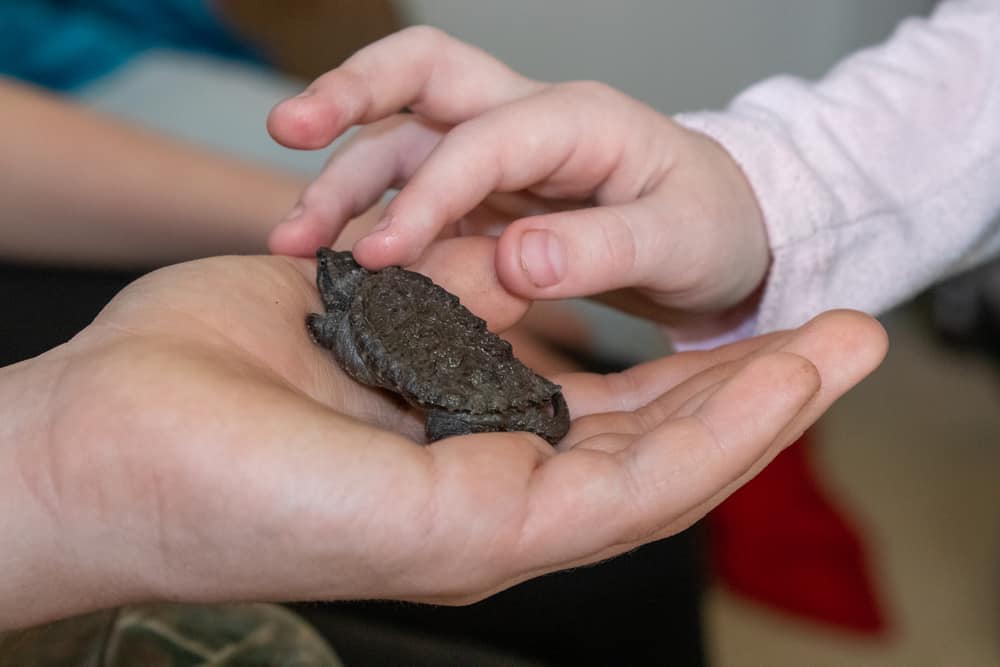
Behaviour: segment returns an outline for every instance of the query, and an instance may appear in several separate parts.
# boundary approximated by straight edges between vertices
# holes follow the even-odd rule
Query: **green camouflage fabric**
[[[133,606],[71,618],[32,629],[0,635],[0,667],[342,667],[341,661],[310,625],[283,607],[263,604],[200,605],[163,605]]]

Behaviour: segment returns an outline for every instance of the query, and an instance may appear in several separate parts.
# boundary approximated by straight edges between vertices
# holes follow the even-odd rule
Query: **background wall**
[[[489,51],[525,74],[545,80],[596,79],[610,84],[669,113],[722,105],[742,88],[766,76],[784,72],[815,78],[846,53],[884,39],[902,16],[927,13],[933,0],[756,0],[747,3],[728,0],[625,0],[617,3],[604,0],[505,0],[501,2],[470,2],[466,0],[398,0],[406,21],[434,25]]]

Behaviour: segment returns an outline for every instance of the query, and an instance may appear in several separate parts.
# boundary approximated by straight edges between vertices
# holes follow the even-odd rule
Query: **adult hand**
[[[100,607],[141,600],[215,601],[386,598],[455,603],[472,601],[543,572],[597,561],[689,526],[755,472],[879,363],[885,349],[884,333],[873,320],[855,313],[832,313],[794,330],[706,352],[675,355],[614,376],[558,375],[576,421],[557,451],[526,433],[476,434],[420,446],[421,420],[398,400],[350,381],[305,334],[303,316],[319,309],[312,260],[276,257],[227,257],[176,265],[144,277],[118,295],[93,324],[67,344],[32,360],[0,370],[0,534],[5,575],[0,578],[0,627],[17,627]],[[526,304],[475,290],[494,278],[482,273],[494,244],[485,238],[444,241],[427,254],[429,272],[502,329],[522,312]]]
[[[429,27],[407,29],[361,50],[340,67],[317,79],[304,94],[276,106],[268,122],[273,137],[290,148],[322,148],[354,124],[368,126],[331,159],[325,170],[305,192],[289,220],[271,233],[270,249],[281,254],[307,255],[318,245],[331,243],[348,219],[381,198],[388,188],[402,188],[373,232],[353,246],[357,260],[369,268],[414,262],[440,234],[499,234],[495,267],[503,285],[513,293],[533,300],[599,295],[625,309],[667,324],[704,327],[707,321],[723,328],[752,304],[770,261],[762,217],[751,188],[728,153],[708,137],[687,130],[652,109],[602,84],[583,82],[550,85],[522,77],[488,55]]]

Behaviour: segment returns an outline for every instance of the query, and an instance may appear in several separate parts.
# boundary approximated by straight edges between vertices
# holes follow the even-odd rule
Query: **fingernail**
[[[556,284],[564,278],[566,271],[566,258],[561,242],[550,232],[542,230],[533,230],[524,233],[521,238],[520,259],[522,268],[531,282],[538,287],[548,287]]]
[[[285,218],[284,222],[290,222],[300,218],[304,211],[304,206],[300,203],[291,210]]]

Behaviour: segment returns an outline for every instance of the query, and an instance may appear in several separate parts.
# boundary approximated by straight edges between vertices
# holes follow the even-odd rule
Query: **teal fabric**
[[[0,74],[28,81],[56,90],[70,90],[105,74],[150,48],[169,48],[203,51],[244,60],[262,61],[251,46],[229,31],[214,13],[210,0],[0,0]]]

